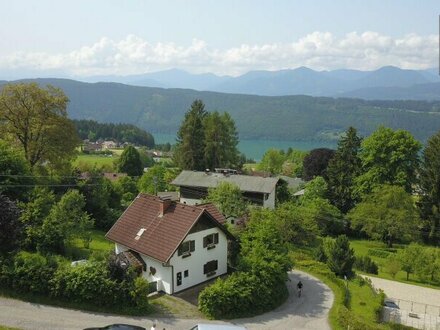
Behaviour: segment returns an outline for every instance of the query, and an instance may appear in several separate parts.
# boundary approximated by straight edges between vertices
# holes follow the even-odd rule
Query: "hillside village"
[[[306,299],[309,288],[305,287],[304,297],[298,297],[291,281],[304,272],[319,279],[332,289],[334,296],[331,323],[333,327],[380,329],[392,328],[388,321],[396,321],[393,305],[401,302],[375,289],[375,277],[437,288],[440,284],[440,225],[438,220],[439,186],[440,132],[432,136],[424,146],[407,131],[380,127],[369,136],[361,137],[352,126],[340,139],[336,150],[321,148],[308,151],[269,149],[258,164],[245,164],[237,148],[239,134],[229,113],[208,112],[202,100],[195,100],[190,106],[177,134],[177,145],[155,147],[138,145],[132,142],[111,140],[81,141],[73,124],[66,115],[54,111],[42,122],[37,103],[46,99],[65,107],[62,91],[24,83],[5,86],[0,97],[0,112],[4,133],[0,142],[0,202],[3,210],[0,223],[2,295],[32,301],[44,298],[45,303],[71,308],[78,306],[85,310],[147,316],[156,315],[181,293],[197,292],[191,301],[205,317],[217,319],[248,317],[267,313],[291,299]],[[25,117],[33,126],[15,129],[22,118],[12,116],[22,95],[36,108]],[[423,313],[412,310],[400,322],[409,325],[427,324],[428,307]],[[32,127],[37,127],[44,132],[45,139],[36,139]],[[75,159],[86,155],[96,157],[87,164]],[[109,156],[112,162],[101,165],[94,160]],[[62,129],[53,132],[53,122]],[[60,147],[53,144],[62,140]]]

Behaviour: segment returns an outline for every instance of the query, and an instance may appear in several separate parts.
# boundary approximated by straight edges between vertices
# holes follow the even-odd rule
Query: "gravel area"
[[[165,318],[127,317],[59,308],[24,302],[17,300],[0,297],[0,324],[25,329],[69,329],[73,330],[96,326],[103,326],[114,323],[125,323],[142,326],[149,329],[155,319],[157,323],[157,329],[189,329],[197,323],[224,323],[220,321],[211,321],[192,319],[181,319],[170,317]],[[329,310],[332,305],[334,297],[330,289],[317,279],[305,273],[298,271],[292,271],[289,275],[288,289],[290,294],[288,300],[281,306],[275,310],[256,317],[243,319],[232,320],[228,323],[244,325],[248,329],[277,329],[281,330],[300,329],[320,329],[325,330],[330,329],[327,319]],[[299,299],[295,293],[295,286],[299,279],[304,283],[303,295]]]

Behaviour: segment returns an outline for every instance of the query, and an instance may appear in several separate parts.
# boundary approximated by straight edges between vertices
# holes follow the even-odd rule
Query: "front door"
[[[182,272],[178,272],[177,275],[177,286],[183,285],[182,284]]]

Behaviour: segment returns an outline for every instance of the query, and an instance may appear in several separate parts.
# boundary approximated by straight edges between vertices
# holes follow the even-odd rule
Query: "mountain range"
[[[195,99],[202,99],[208,111],[228,111],[235,121],[241,139],[264,139],[298,141],[334,141],[350,126],[356,127],[361,135],[366,136],[376,129],[379,125],[408,130],[420,141],[424,141],[440,129],[440,101],[398,100],[390,101],[382,100],[378,101],[349,98],[315,97],[302,95],[290,96],[262,96],[199,91],[189,89],[159,88],[133,86],[117,83],[87,83],[64,79],[36,79],[24,81],[34,81],[44,86],[50,84],[62,89],[70,99],[68,114],[72,119],[90,119],[106,123],[123,123],[134,124],[150,132],[176,134],[185,113]],[[359,73],[353,73],[353,79],[365,79],[368,77],[354,77]]]
[[[440,77],[437,69],[419,70],[405,70],[390,65],[373,71],[345,70],[317,71],[304,67],[294,69],[275,71],[252,71],[237,77],[225,76],[218,76],[211,73],[199,74],[192,74],[182,70],[174,69],[152,73],[124,76],[96,76],[79,79],[86,82],[116,82],[136,86],[170,88],[186,88],[201,91],[210,91],[226,93],[272,96],[299,95],[343,97],[353,97],[367,99],[389,99],[440,100]]]

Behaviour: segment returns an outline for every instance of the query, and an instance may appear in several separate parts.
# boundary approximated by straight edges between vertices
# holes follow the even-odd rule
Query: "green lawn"
[[[109,169],[113,169],[114,167],[114,161],[119,157],[114,155],[113,156],[101,155],[94,155],[80,154],[76,159],[74,162],[74,165],[79,166],[82,164],[99,167],[104,167]]]
[[[3,326],[0,325],[0,330],[20,330],[17,328],[15,328]]]
[[[437,283],[427,283],[419,280],[416,275],[410,273],[409,281],[406,280],[406,272],[402,271],[402,270],[397,273],[395,279],[387,272],[386,265],[387,260],[385,257],[381,257],[369,254],[369,250],[380,251],[385,251],[385,253],[397,253],[395,252],[390,252],[385,243],[377,241],[361,240],[351,240],[350,245],[354,250],[356,256],[369,256],[379,266],[379,270],[378,275],[367,274],[370,276],[375,276],[386,279],[412,284],[433,288],[439,289],[440,285]],[[392,249],[398,251],[406,246],[402,244],[393,244]]]
[[[100,230],[92,230],[92,240],[90,243],[89,248],[86,248],[83,241],[80,239],[74,239],[72,246],[67,247],[67,253],[71,258],[76,260],[80,259],[84,259],[88,258],[91,254],[96,253],[105,253],[113,250],[115,244],[105,238],[105,232]]]

